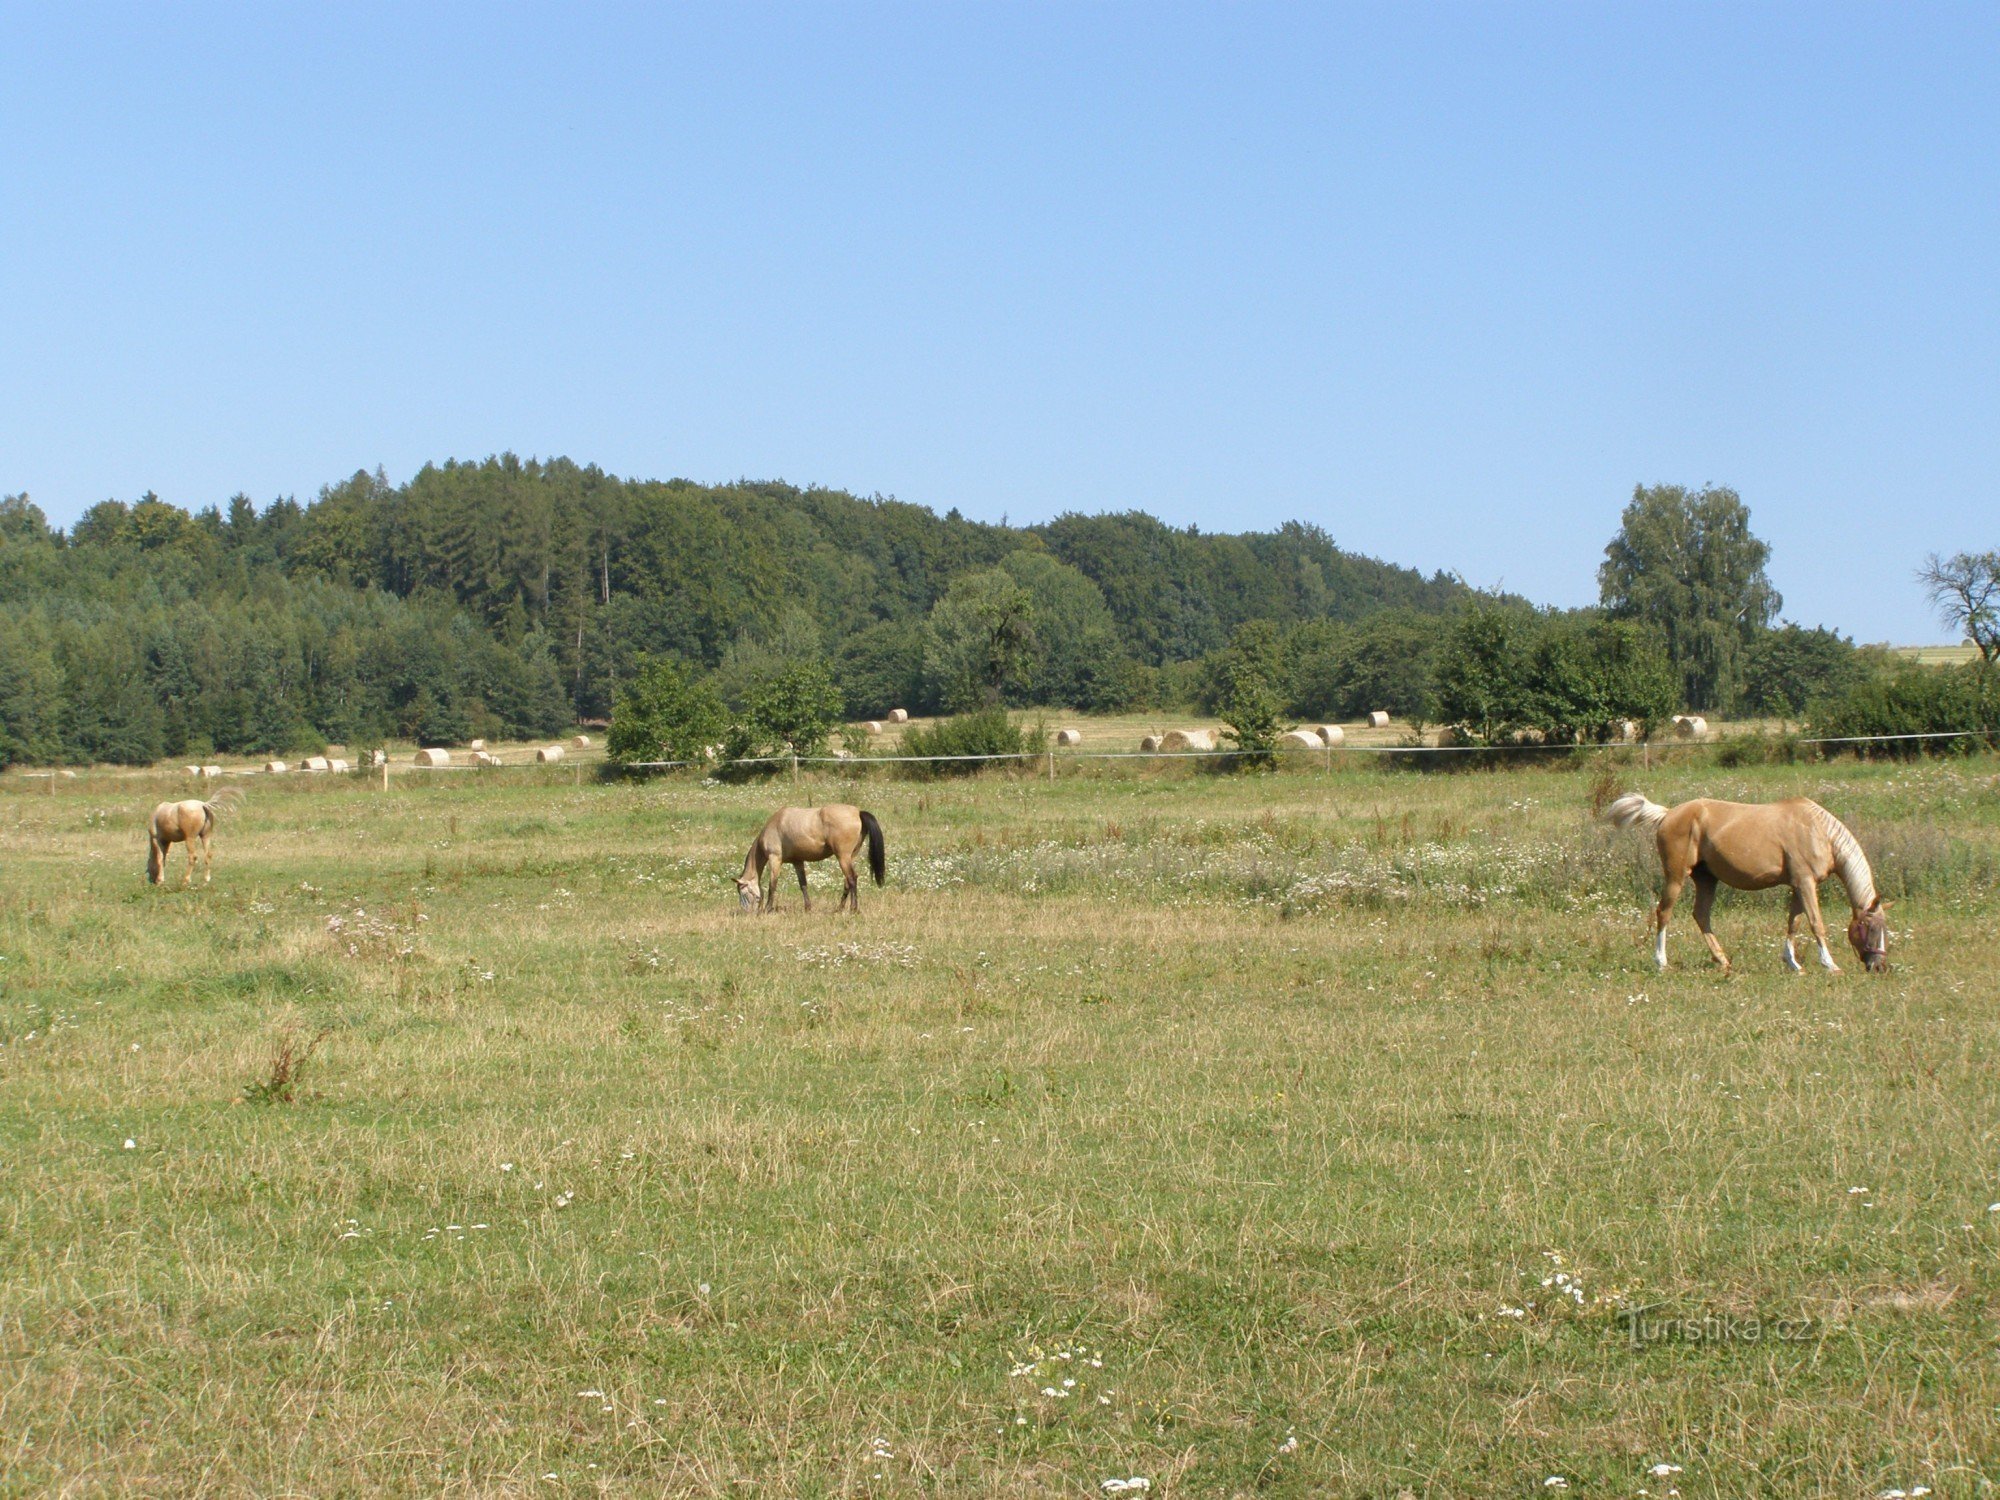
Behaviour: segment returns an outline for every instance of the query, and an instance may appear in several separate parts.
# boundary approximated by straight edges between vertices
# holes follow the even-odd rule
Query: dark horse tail
[[[871,812],[861,811],[860,819],[868,844],[869,867],[875,883],[880,886],[884,883],[886,868],[884,836],[881,825]]]

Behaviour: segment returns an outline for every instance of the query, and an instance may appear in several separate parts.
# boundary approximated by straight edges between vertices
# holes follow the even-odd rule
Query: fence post
[[[382,790],[386,793],[389,789],[389,759],[385,751],[382,766]]]
[[[1055,759],[1052,748],[1046,752],[1047,756],[1047,765],[1048,779],[1053,782],[1056,778]]]
[[[799,758],[795,752],[791,757],[791,780],[796,786],[799,776]]]

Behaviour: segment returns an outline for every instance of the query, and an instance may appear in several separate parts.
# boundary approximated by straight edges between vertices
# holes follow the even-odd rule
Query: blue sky
[[[400,481],[429,459],[562,453],[627,475],[813,482],[1017,521],[1128,506],[1218,531],[1313,520],[1349,548],[1567,605],[1595,599],[1595,567],[1635,482],[1730,483],[1745,496],[1791,618],[1896,642],[1942,638],[1910,575],[1925,554],[2000,543],[2000,7],[1785,5],[926,5],[10,7],[0,12],[0,491],[27,491],[60,523],[107,496],[212,504],[241,489],[263,502],[379,465]]]

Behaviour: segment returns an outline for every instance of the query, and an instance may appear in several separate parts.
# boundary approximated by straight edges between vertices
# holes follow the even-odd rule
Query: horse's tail
[[[884,835],[880,823],[872,813],[863,810],[860,814],[860,820],[868,842],[869,867],[875,883],[880,886],[885,882],[886,865]]]
[[[1617,798],[1605,809],[1603,816],[1619,829],[1627,829],[1637,827],[1655,831],[1667,816],[1669,808],[1652,802],[1641,793],[1633,792]]]
[[[220,789],[214,797],[202,804],[212,820],[236,807],[242,801],[243,793],[240,788],[231,786]]]
[[[149,824],[148,841],[148,852],[146,869],[148,882],[152,884],[160,884],[164,877],[165,849],[160,840],[158,835]]]

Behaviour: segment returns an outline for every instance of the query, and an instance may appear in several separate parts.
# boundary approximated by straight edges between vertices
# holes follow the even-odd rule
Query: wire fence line
[[[462,762],[428,765],[413,762],[355,766],[343,772],[295,768],[280,773],[257,767],[224,768],[205,779],[282,775],[299,778],[381,776],[386,786],[388,775],[470,773],[532,769],[555,773],[567,768],[579,782],[585,769],[616,768],[619,772],[772,767],[780,770],[822,766],[864,769],[872,766],[935,763],[1008,763],[1046,767],[1052,777],[1058,764],[1086,761],[1159,761],[1189,763],[1254,756],[1298,759],[1313,757],[1329,767],[1337,756],[1550,755],[1617,752],[1649,754],[1654,750],[1717,749],[1730,741],[1677,739],[1578,743],[1520,743],[1496,745],[1401,745],[1279,746],[1266,750],[1242,748],[1122,751],[1051,748],[1036,751],[954,755],[832,754],[620,762],[616,760],[540,762],[524,760],[485,764]],[[2000,732],[1982,729],[1850,736],[1771,737],[1795,745],[1848,746],[1972,739],[2000,749]],[[95,768],[30,770],[20,773],[24,779],[69,780],[78,780]],[[158,768],[114,772],[119,775],[159,774]]]

